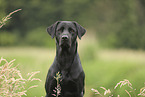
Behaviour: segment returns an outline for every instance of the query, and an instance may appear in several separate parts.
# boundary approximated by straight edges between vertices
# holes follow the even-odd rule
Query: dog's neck
[[[59,64],[58,64],[60,69],[63,70],[69,69],[73,63],[74,59],[75,55],[76,57],[77,51],[77,41],[75,41],[71,46],[70,48],[64,48],[60,47],[57,43],[56,46],[57,46],[56,55],[56,60],[57,60]]]

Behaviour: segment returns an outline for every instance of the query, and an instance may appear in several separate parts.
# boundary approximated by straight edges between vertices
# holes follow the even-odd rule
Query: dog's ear
[[[76,22],[74,20],[74,23],[77,29],[77,33],[80,40],[81,38],[86,32],[86,30],[80,25]]]
[[[54,38],[57,26],[58,25],[60,21],[58,21],[56,22],[47,28],[47,31],[52,38],[53,39]]]

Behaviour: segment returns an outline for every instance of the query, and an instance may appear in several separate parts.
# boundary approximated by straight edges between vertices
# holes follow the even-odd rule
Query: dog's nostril
[[[63,35],[62,38],[64,40],[68,40],[68,36],[67,35]]]

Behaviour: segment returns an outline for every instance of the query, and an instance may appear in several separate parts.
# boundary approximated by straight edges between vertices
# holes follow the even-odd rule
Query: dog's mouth
[[[60,41],[59,46],[62,48],[70,48],[71,46],[69,42],[67,41],[62,41],[64,40]]]

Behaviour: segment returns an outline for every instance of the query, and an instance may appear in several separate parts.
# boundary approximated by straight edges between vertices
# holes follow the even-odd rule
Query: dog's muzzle
[[[67,41],[69,37],[67,36],[69,35],[63,35],[62,38],[63,41]]]
[[[69,42],[71,42],[69,36],[67,35],[62,35],[60,39],[59,46],[64,47],[70,48],[71,44],[70,46],[71,43]]]

